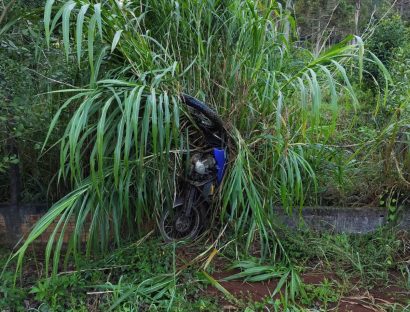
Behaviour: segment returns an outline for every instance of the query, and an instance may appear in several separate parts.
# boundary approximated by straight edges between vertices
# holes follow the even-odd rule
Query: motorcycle
[[[180,186],[182,193],[175,199],[172,207],[165,210],[160,220],[159,228],[163,239],[167,242],[195,239],[205,227],[210,211],[213,196],[224,177],[226,164],[228,159],[227,134],[224,123],[217,113],[204,103],[193,97],[182,93],[181,100],[187,107],[196,124],[202,133],[205,143],[205,148],[198,152],[195,152],[190,158],[188,171]]]

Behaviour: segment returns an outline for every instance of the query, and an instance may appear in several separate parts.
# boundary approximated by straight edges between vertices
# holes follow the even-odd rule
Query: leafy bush
[[[73,48],[79,62],[85,58],[88,62],[89,82],[84,84],[59,110],[50,126],[50,134],[59,124],[59,116],[68,109],[73,115],[59,141],[61,148],[60,177],[72,182],[74,191],[55,205],[38,224],[19,252],[20,260],[31,242],[57,217],[66,220],[75,215],[77,224],[72,242],[77,246],[85,220],[92,220],[86,251],[108,248],[110,233],[114,234],[116,244],[120,245],[120,236],[142,231],[142,223],[155,218],[161,210],[172,202],[178,161],[188,143],[185,138],[190,129],[183,121],[186,115],[179,102],[179,92],[186,92],[209,102],[228,122],[232,143],[230,164],[220,197],[220,220],[240,220],[235,226],[238,237],[248,232],[250,242],[254,234],[249,228],[259,231],[263,252],[267,254],[275,216],[270,206],[281,203],[289,212],[305,203],[307,193],[316,195],[317,185],[312,164],[323,152],[324,144],[335,130],[340,107],[339,96],[349,98],[356,108],[358,101],[345,69],[356,63],[362,76],[364,48],[359,39],[353,45],[351,36],[318,56],[296,45],[286,33],[293,25],[292,16],[275,1],[246,1],[240,0],[220,1],[151,1],[143,6],[130,2],[107,1],[100,3],[50,0],[46,3],[44,19],[45,33],[49,44],[60,20],[62,33],[61,43],[70,61]],[[62,236],[66,225],[62,220],[59,224]]]
[[[408,31],[404,23],[399,15],[392,15],[380,21],[375,28],[372,34],[366,43],[367,43],[369,50],[373,52],[377,56],[381,62],[388,65],[392,59],[394,55],[396,50],[404,45],[407,41],[408,35]]]
[[[410,46],[406,41],[406,44],[396,50],[390,62],[391,73],[394,85],[389,94],[385,111],[385,116],[391,116],[389,122],[388,131],[386,131],[387,141],[387,152],[390,152],[392,156],[392,167],[396,169],[400,180],[408,187],[410,187],[410,99],[410,91],[409,87],[410,81]]]
[[[25,311],[24,304],[23,305],[24,300],[27,296],[27,290],[17,287],[13,284],[14,274],[13,272],[3,272],[2,277],[0,284],[0,307],[1,311],[5,311],[9,310],[21,312],[19,311]]]
[[[55,174],[58,161],[58,153],[49,153],[39,161],[35,161],[40,157],[42,144],[52,117],[64,95],[45,94],[53,89],[69,86],[75,73],[75,67],[62,63],[64,55],[60,49],[55,47],[47,51],[44,50],[44,41],[42,31],[42,25],[38,13],[42,9],[43,1],[12,1],[4,20],[0,26],[0,139],[1,143],[0,148],[0,201],[4,202],[9,200],[8,188],[9,180],[8,170],[11,165],[19,165],[21,176],[16,178],[21,179],[22,189],[21,200],[33,202],[51,200],[61,197],[61,193],[65,192],[63,185],[59,185],[59,191],[55,186],[51,188],[51,192],[47,195],[47,187]]]
[[[84,295],[83,287],[85,286],[85,282],[79,274],[73,273],[74,274],[63,275],[56,278],[49,278],[40,280],[30,289],[29,293],[34,295],[34,300],[38,302],[42,310],[65,311],[70,307],[74,312],[81,307],[84,307],[86,298]]]
[[[385,65],[387,69],[391,69],[391,62],[397,50],[405,45],[409,38],[409,32],[400,16],[398,15],[391,15],[383,19],[375,26],[370,38],[366,40],[366,44],[369,50],[376,55],[381,62]],[[381,78],[382,74],[377,68],[377,66],[373,65],[368,68],[368,85],[374,85],[375,80],[381,82],[383,82]]]

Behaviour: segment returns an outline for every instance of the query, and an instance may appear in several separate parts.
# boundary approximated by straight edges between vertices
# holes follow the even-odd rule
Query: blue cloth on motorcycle
[[[222,149],[214,148],[213,152],[217,167],[217,182],[220,183],[221,183],[224,175],[225,166],[226,162],[226,156],[225,149]]]

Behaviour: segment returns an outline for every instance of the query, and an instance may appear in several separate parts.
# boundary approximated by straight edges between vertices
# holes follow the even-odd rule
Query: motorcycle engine
[[[216,162],[213,156],[214,155],[208,154],[196,154],[191,157],[192,170],[193,168],[192,173],[199,175],[204,177],[215,173],[216,167]]]

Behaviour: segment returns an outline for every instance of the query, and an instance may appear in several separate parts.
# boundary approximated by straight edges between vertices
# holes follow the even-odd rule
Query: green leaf
[[[77,17],[76,28],[76,35],[77,53],[77,57],[78,65],[80,68],[80,62],[82,50],[83,30],[84,21],[85,15],[90,5],[91,4],[83,4],[81,8],[79,13]]]
[[[94,68],[93,76],[90,78],[91,82],[91,83],[93,86],[96,82],[98,78],[100,68],[102,64],[104,58],[109,47],[107,46],[106,46],[102,48],[95,63]]]
[[[93,15],[89,23],[88,28],[88,56],[91,73],[91,76],[93,79],[94,75],[94,49],[95,29],[96,19],[95,15]]]
[[[56,0],[47,0],[45,6],[44,15],[44,19],[45,35],[47,44],[49,47],[50,39],[50,25],[51,17],[52,7],[55,1]]]
[[[101,8],[101,3],[99,3],[94,5],[94,8],[96,20],[97,23],[100,36],[101,40],[103,36],[102,31],[102,25]]]
[[[55,15],[51,24],[50,31],[50,35],[53,32],[56,26],[62,15],[64,10],[66,7],[67,6],[62,6],[57,12]]]
[[[100,174],[100,178],[102,178],[104,169],[103,156],[104,158],[104,136],[106,124],[106,118],[109,107],[110,108],[111,104],[114,99],[114,97],[112,97],[107,100],[102,110],[101,116],[98,123],[97,128],[97,134],[96,141],[98,160],[98,166]]]
[[[115,49],[119,41],[121,34],[123,31],[124,30],[119,30],[115,33],[112,43],[111,47],[111,51],[112,53]]]
[[[359,82],[362,82],[363,74],[363,63],[365,50],[364,47],[364,43],[362,39],[358,36],[355,36],[355,39],[358,45],[359,53],[358,53],[359,71]]]
[[[69,1],[65,6],[62,17],[63,40],[64,47],[67,60],[68,62],[68,59],[70,51],[70,42],[69,44],[70,37],[70,33],[69,35],[70,29],[69,22],[70,16],[72,11],[76,5],[77,4],[73,1]]]
[[[215,279],[207,273],[205,271],[201,271],[201,275],[214,287],[218,290],[222,292],[227,298],[235,302],[237,302],[237,299],[227,290]]]
[[[273,297],[280,292],[282,288],[286,282],[290,273],[290,271],[288,271],[282,276],[277,285],[271,296],[272,297]]]
[[[333,60],[332,61],[332,62],[337,68],[342,75],[344,79],[346,87],[347,91],[348,90],[351,97],[353,101],[354,108],[356,109],[359,105],[359,103],[352,86],[351,85],[345,69],[341,64]]]

